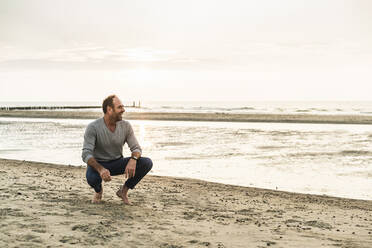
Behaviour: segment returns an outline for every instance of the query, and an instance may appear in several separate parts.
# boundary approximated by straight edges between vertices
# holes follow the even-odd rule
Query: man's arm
[[[128,143],[128,147],[129,147],[132,153],[131,156],[132,157],[129,161],[126,167],[125,172],[125,177],[130,178],[135,176],[135,172],[137,159],[139,159],[141,155],[142,151],[142,150],[134,134],[134,132],[130,124],[128,122],[128,129],[127,133],[126,142]]]
[[[88,164],[88,160],[93,157],[93,153],[95,148],[96,142],[96,131],[95,127],[91,124],[89,124],[86,129],[85,132],[84,137],[84,141],[82,151],[82,160],[87,164]]]
[[[134,134],[132,127],[128,121],[127,126],[126,141],[132,153],[132,155],[134,155],[139,158],[141,156],[142,150]]]
[[[96,132],[95,128],[91,125],[88,125],[85,132],[84,137],[84,142],[82,152],[82,158],[85,163],[89,166],[93,167],[100,175],[103,180],[106,181],[111,181],[110,172],[97,162],[94,157],[93,154],[96,142]]]

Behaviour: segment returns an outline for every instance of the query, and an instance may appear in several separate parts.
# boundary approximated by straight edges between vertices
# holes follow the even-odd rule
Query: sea
[[[143,151],[143,155],[152,158],[154,166],[150,174],[157,175],[199,179],[227,184],[303,193],[372,200],[372,125],[340,124],[221,122],[179,121],[130,120]],[[81,152],[85,127],[94,119],[9,118],[0,116],[0,158],[45,162],[64,165],[85,166],[81,158]],[[140,108],[127,107],[126,112],[162,112],[215,113],[242,113],[259,114],[263,113],[333,115],[372,115],[372,102],[137,102]],[[99,106],[97,102],[0,102],[0,106]],[[94,111],[101,112],[100,108],[87,110],[76,109],[73,111]],[[124,156],[130,156],[129,147],[124,147]],[[134,104],[128,101],[127,106]]]

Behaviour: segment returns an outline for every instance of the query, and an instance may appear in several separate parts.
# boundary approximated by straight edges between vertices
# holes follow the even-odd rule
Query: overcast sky
[[[55,1],[45,0],[0,0],[0,101],[97,101],[109,94],[116,93],[124,100],[160,101],[179,100],[188,101],[313,100],[371,100],[372,84],[372,1],[344,0],[259,0],[255,1],[241,0],[199,0],[113,1],[91,0],[82,1],[74,0]]]

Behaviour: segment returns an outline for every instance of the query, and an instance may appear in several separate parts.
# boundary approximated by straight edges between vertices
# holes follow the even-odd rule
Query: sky
[[[119,95],[122,100],[133,101],[337,101],[369,101],[372,90],[372,0],[256,0],[152,0],[107,0],[67,0],[61,1],[39,0],[0,0],[0,101],[97,101],[112,93]]]

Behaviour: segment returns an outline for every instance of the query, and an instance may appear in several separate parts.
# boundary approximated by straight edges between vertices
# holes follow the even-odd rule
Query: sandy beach
[[[219,121],[238,122],[265,122],[288,123],[321,123],[344,124],[372,124],[372,116],[365,115],[325,115],[303,114],[236,114],[214,113],[168,113],[146,112],[126,112],[123,118],[130,120],[156,120],[179,121],[214,121],[221,122]],[[85,111],[40,111],[28,110],[24,111],[20,110],[12,111],[0,111],[0,117],[16,117],[39,118],[61,118],[84,119],[95,119],[100,117],[104,114],[101,113]]]
[[[97,205],[90,203],[92,191],[85,181],[85,168],[23,161],[0,159],[1,224],[0,247],[123,247],[269,247],[372,247],[372,201],[367,201],[301,194],[234,186],[180,178],[147,176],[129,196],[134,205],[126,207],[114,193],[124,179],[122,176],[114,177],[112,181],[104,185],[104,202]]]

